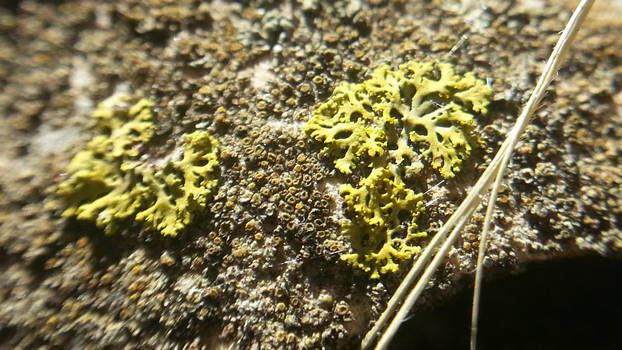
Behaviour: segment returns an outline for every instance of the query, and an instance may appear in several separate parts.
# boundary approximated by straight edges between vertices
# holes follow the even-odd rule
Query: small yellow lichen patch
[[[190,222],[195,212],[204,207],[207,197],[217,183],[216,175],[218,163],[217,156],[217,142],[207,132],[198,131],[184,136],[185,145],[183,159],[177,161],[169,160],[162,168],[156,169],[142,160],[143,147],[153,137],[156,128],[151,120],[153,103],[145,99],[137,101],[126,95],[116,95],[101,103],[93,114],[102,133],[96,136],[87,144],[86,149],[75,155],[68,168],[69,178],[60,184],[57,192],[68,206],[62,216],[93,221],[108,233],[116,232],[123,220],[133,218],[166,235],[174,236]]]
[[[398,174],[393,170],[385,168],[374,168],[368,177],[360,181],[358,189],[348,184],[341,186],[340,190],[352,215],[353,219],[342,224],[343,233],[351,238],[352,246],[355,253],[342,255],[341,259],[359,268],[371,273],[371,278],[378,278],[380,273],[397,272],[398,266],[393,259],[401,260],[410,258],[420,251],[420,247],[412,242],[417,238],[426,236],[426,232],[417,232],[416,220],[424,208],[421,194],[416,194],[405,186]],[[408,225],[401,225],[404,220]]]

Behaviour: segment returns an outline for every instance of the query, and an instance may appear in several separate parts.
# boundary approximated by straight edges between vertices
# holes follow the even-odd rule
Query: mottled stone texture
[[[210,1],[121,0],[117,1],[19,1],[0,4],[0,348],[92,348],[191,349],[353,348],[385,306],[401,275],[392,273],[371,282],[368,274],[338,259],[352,244],[340,231],[341,220],[348,217],[338,186],[358,183],[362,177],[335,172],[331,158],[320,154],[322,146],[301,132],[316,106],[326,101],[341,82],[360,83],[370,78],[373,68],[429,59],[452,63],[458,75],[470,72],[490,83],[494,92],[486,115],[477,117],[474,132],[482,141],[456,176],[433,188],[442,178],[433,168],[410,190],[425,194],[426,214],[418,217],[418,226],[432,236],[463,198],[503,140],[569,16],[569,12],[543,1],[498,1],[483,10],[479,1]],[[531,260],[586,255],[620,256],[622,249],[622,142],[622,55],[621,22],[610,20],[586,27],[528,129],[511,164],[495,216],[487,264],[503,275]],[[61,217],[64,207],[55,193],[70,161],[97,133],[90,114],[105,97],[126,92],[151,100],[158,119],[143,162],[159,166],[163,159],[176,159],[184,134],[204,129],[219,142],[219,181],[204,209],[175,238],[165,237],[131,220],[110,236],[92,224]],[[482,217],[480,212],[468,226],[423,301],[432,304],[468,285],[474,265]]]

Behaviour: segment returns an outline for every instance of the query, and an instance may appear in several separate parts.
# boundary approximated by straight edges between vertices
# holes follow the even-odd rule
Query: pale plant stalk
[[[508,143],[504,142],[499,152],[495,157],[459,207],[457,208],[455,212],[439,230],[423,251],[388,303],[387,308],[373,327],[367,334],[362,343],[362,349],[370,349],[373,345],[376,338],[380,335],[382,330],[393,316],[404,298],[408,293],[415,282],[417,282],[417,277],[424,268],[428,261],[433,258],[436,251],[446,238],[452,228],[458,224],[461,218],[463,218],[479,204],[481,194],[485,192],[493,179],[500,162],[501,152],[508,147]],[[388,334],[385,332],[384,337]]]
[[[554,49],[534,90],[517,121],[516,126],[522,126],[518,128],[515,127],[510,135],[510,146],[504,156],[493,187],[490,196],[487,209],[480,241],[475,279],[471,323],[470,350],[477,350],[477,340],[479,309],[483,274],[485,251],[487,243],[487,238],[499,189],[501,186],[503,177],[519,138],[545,93],[548,86],[555,76],[575,36],[595,0],[582,0],[575,10]]]
[[[526,127],[532,114],[544,95],[546,89],[554,77],[564,56],[568,49],[569,45],[587,14],[594,0],[582,0],[569,21],[549,59],[535,89],[515,124],[509,136],[504,142],[500,149],[468,195],[455,212],[441,228],[423,251],[388,303],[387,308],[363,340],[361,346],[362,350],[372,348],[374,340],[378,337],[388,321],[399,307],[399,310],[376,345],[376,349],[382,350],[387,348],[392,338],[418,298],[427,285],[433,274],[443,260],[469,218],[481,201],[481,195],[487,191],[492,183],[493,177],[497,177],[489,205],[494,203],[496,194],[501,183],[501,178],[518,140]],[[478,254],[478,267],[479,273],[478,294],[481,281],[481,271],[485,242],[480,243],[481,258]],[[484,226],[489,226],[492,212],[489,207]],[[434,256],[433,260],[417,281],[417,277],[426,264]],[[475,346],[474,340],[472,332],[471,345]],[[474,323],[476,329],[477,314]],[[446,237],[451,229],[453,229],[450,235]],[[442,242],[440,249],[434,253]],[[403,297],[408,293],[407,299]],[[416,283],[415,288],[410,289]],[[403,305],[399,305],[403,299]],[[477,297],[479,304],[479,293]]]

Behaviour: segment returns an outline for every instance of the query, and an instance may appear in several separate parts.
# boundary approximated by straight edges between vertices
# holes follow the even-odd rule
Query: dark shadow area
[[[483,286],[479,328],[478,350],[491,349],[622,349],[622,333],[620,329],[622,313],[622,301],[620,297],[619,281],[622,274],[622,259],[606,259],[598,257],[587,257],[561,261],[529,264],[518,274],[486,281]],[[472,295],[472,289],[466,289],[463,293],[434,308],[423,308],[405,322],[395,337],[391,349],[468,349]]]
[[[6,9],[10,11],[14,14],[16,14],[20,5],[21,1],[22,0],[6,0],[0,2],[0,7],[6,8]]]

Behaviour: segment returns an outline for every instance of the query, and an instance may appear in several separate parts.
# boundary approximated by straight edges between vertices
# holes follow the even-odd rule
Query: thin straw
[[[556,46],[534,91],[506,141],[463,202],[456,211],[443,226],[428,245],[411,269],[390,300],[385,311],[363,340],[361,345],[361,349],[369,349],[399,305],[404,296],[414,283],[417,276],[442,242],[451,228],[463,226],[479,203],[481,194],[488,190],[493,176],[497,175],[497,170],[501,167],[505,168],[518,139],[524,130],[534,109],[540,101],[548,85],[556,73],[562,58],[566,54],[569,43],[575,34],[594,0],[583,0],[574,13]],[[423,290],[435,270],[459,234],[459,229],[454,229],[418,282],[414,289],[410,293],[378,343],[376,349],[385,349],[416,300]]]

